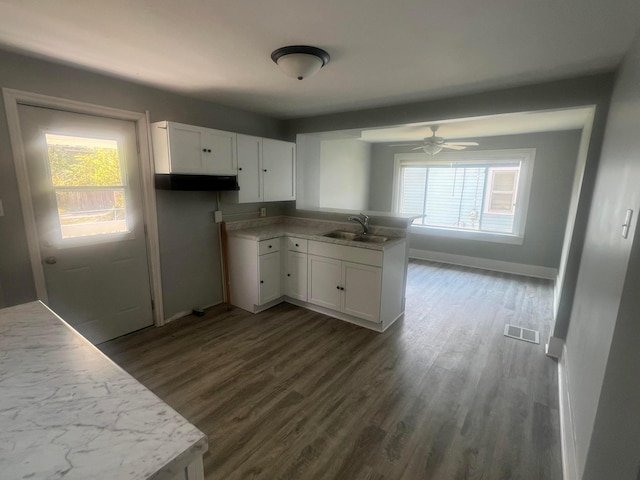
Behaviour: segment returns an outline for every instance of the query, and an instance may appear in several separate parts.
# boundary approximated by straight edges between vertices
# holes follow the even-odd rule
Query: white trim
[[[561,449],[563,473],[563,480],[578,480],[578,475],[575,445],[576,447],[575,433],[568,378],[569,378],[566,345],[563,345],[562,355],[558,363],[559,414],[560,414]]]
[[[46,303],[48,299],[32,201],[26,165],[26,158],[22,141],[18,112],[18,104],[52,108],[66,111],[135,122],[140,161],[143,199],[143,214],[147,233],[146,237],[151,293],[155,306],[153,314],[155,326],[164,325],[164,315],[160,271],[159,240],[151,155],[148,114],[123,110],[119,109],[11,89],[2,89],[18,186],[24,221],[31,267],[38,299]]]
[[[413,249],[409,249],[409,258],[425,260],[470,267],[494,271],[521,275],[552,280],[556,279],[557,273],[557,269],[553,268],[533,265],[516,263],[490,259],[438,252],[425,250]]]
[[[354,324],[361,327],[381,333],[385,331],[400,318],[404,316],[404,311],[387,323],[381,322],[372,322],[347,314],[331,309],[296,299],[285,295],[284,297],[279,299],[281,303],[282,301],[313,311],[324,314],[331,317]]]
[[[439,227],[419,225],[410,225],[410,232],[417,235],[424,235],[451,238],[456,238],[506,244],[522,245],[524,240],[523,236],[479,231],[473,230],[467,230]]]
[[[550,336],[547,343],[545,347],[545,354],[548,356],[557,360],[561,357],[564,344],[564,340],[558,337]]]

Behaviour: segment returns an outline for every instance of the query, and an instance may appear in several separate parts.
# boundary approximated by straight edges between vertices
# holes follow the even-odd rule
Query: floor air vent
[[[537,331],[521,327],[507,324],[504,330],[504,335],[508,337],[529,342],[532,343],[539,344],[539,332]]]

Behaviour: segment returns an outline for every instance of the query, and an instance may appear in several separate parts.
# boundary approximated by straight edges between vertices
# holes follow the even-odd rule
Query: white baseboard
[[[555,280],[558,272],[556,268],[547,267],[509,262],[447,253],[415,249],[409,249],[409,258],[432,261],[476,268],[514,274],[546,279]]]
[[[545,354],[551,358],[560,359],[563,352],[564,344],[564,340],[553,336],[550,336],[546,345]]]
[[[576,459],[576,452],[575,448],[576,444],[574,433],[575,431],[569,391],[568,378],[568,367],[567,360],[566,345],[563,345],[562,354],[558,363],[559,412],[560,414],[561,439],[563,474],[563,480],[578,480],[578,473]]]

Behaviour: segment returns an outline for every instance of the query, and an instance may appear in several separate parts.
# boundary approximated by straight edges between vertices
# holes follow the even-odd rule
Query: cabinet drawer
[[[286,237],[287,245],[287,249],[291,251],[296,251],[304,253],[307,253],[308,240],[304,239],[301,239],[293,237]]]
[[[363,264],[381,267],[383,263],[383,252],[381,251],[355,247],[315,241],[308,241],[308,253],[315,255]]]
[[[258,255],[262,255],[273,252],[276,252],[280,250],[280,238],[274,238],[272,239],[266,240],[259,242]]]

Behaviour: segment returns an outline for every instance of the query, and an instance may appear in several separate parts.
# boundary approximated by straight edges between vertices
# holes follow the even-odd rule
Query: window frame
[[[456,238],[521,245],[524,239],[534,167],[536,148],[519,149],[472,151],[442,152],[435,156],[430,156],[424,153],[398,153],[394,155],[392,207],[394,213],[399,213],[401,202],[400,195],[402,190],[401,185],[402,180],[401,167],[414,165],[435,166],[450,165],[454,162],[459,165],[489,162],[493,164],[520,162],[521,164],[516,191],[516,205],[514,211],[514,225],[512,234],[488,232],[422,225],[410,225],[410,231],[417,234],[451,238]]]

